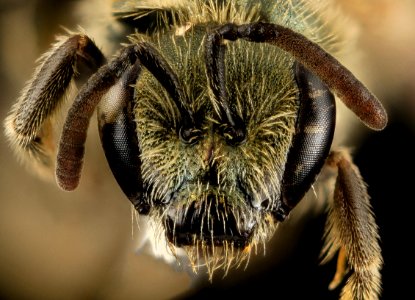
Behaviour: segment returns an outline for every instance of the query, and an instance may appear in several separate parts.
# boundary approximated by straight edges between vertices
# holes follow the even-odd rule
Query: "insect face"
[[[141,207],[146,203],[148,212],[159,224],[160,230],[165,230],[169,241],[176,246],[185,246],[189,249],[197,249],[197,244],[201,247],[231,247],[243,249],[266,241],[271,237],[276,225],[273,215],[277,213],[282,204],[281,200],[282,180],[286,159],[294,132],[299,104],[298,89],[294,80],[293,59],[278,48],[263,44],[255,44],[243,41],[230,44],[225,57],[226,75],[226,93],[238,117],[242,120],[243,139],[235,143],[226,129],[227,124],[221,119],[210,84],[206,68],[205,43],[206,27],[194,27],[183,35],[165,35],[158,37],[154,43],[158,44],[165,59],[172,62],[171,67],[184,88],[183,104],[195,119],[191,128],[187,128],[183,116],[171,96],[152,73],[144,71],[136,85],[135,92],[136,102],[134,108],[134,114],[140,154],[143,191]],[[98,111],[99,118],[106,119],[105,108]],[[183,135],[185,131],[191,132],[190,138]]]
[[[242,1],[178,1],[166,6],[159,4],[136,6],[128,2],[121,6],[120,15],[138,22],[144,17],[153,20],[146,33],[129,35],[129,42],[108,63],[92,41],[84,33],[74,33],[60,41],[41,61],[41,65],[6,121],[6,130],[16,149],[39,161],[46,157],[44,149],[48,139],[46,124],[80,68],[79,64],[88,64],[95,72],[82,87],[67,114],[57,155],[56,177],[59,185],[66,190],[74,190],[79,182],[89,120],[97,107],[99,131],[106,158],[117,182],[139,214],[148,215],[156,230],[155,238],[166,239],[173,253],[176,248],[185,248],[193,266],[206,264],[210,277],[219,266],[227,269],[248,259],[251,251],[271,238],[278,224],[283,221],[311,188],[324,165],[339,170],[333,200],[330,204],[325,255],[329,259],[340,249],[339,265],[344,267],[347,258],[354,272],[345,289],[344,298],[376,298],[379,291],[381,258],[376,225],[372,215],[365,184],[347,152],[331,150],[336,114],[334,92],[368,127],[378,130],[385,128],[387,116],[380,102],[356,77],[329,53],[302,33],[307,33],[321,43],[321,20],[302,2],[269,1],[253,4]],[[344,276],[346,268],[339,267],[336,279]],[[308,30],[309,24],[318,29]]]

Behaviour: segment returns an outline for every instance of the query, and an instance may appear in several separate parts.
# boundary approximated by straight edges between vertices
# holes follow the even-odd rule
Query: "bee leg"
[[[145,214],[149,212],[149,204],[142,202],[142,186],[140,153],[136,131],[136,126],[134,118],[134,85],[140,72],[140,64],[137,62],[126,71],[118,83],[111,88],[101,101],[97,111],[100,137],[103,148],[108,162],[114,176],[124,193],[133,204],[138,213]]]
[[[333,290],[337,288],[338,286],[342,281],[347,272],[347,259],[345,247],[341,246],[338,253],[337,261],[336,272],[332,280],[329,285],[329,290]]]
[[[13,107],[5,122],[5,128],[6,134],[16,153],[28,161],[40,167],[52,168],[53,160],[55,149],[53,141],[53,123],[52,118],[65,98],[69,96],[74,79],[78,78],[81,72],[94,72],[105,60],[101,52],[89,38],[82,34],[74,34],[68,37],[62,38],[53,46],[51,50],[42,56],[40,62],[31,80],[27,84],[17,102]]]
[[[339,276],[344,273],[341,269],[342,260],[347,260],[348,265],[352,272],[346,283],[341,295],[341,299],[378,299],[381,288],[381,277],[380,270],[383,263],[379,243],[378,229],[372,212],[366,185],[363,180],[357,167],[354,165],[348,152],[344,150],[331,152],[326,162],[331,166],[336,167],[338,171],[333,198],[329,212],[326,228],[326,244],[323,250],[325,257],[323,263],[334,256],[336,252],[340,249],[339,258],[340,269],[338,269]]]

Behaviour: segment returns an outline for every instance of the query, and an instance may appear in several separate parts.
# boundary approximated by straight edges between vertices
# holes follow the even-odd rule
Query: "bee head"
[[[111,168],[119,184],[139,212],[150,216],[172,247],[185,248],[195,264],[201,258],[214,270],[219,264],[228,267],[249,257],[250,249],[263,245],[272,237],[278,223],[284,220],[312,186],[329,153],[334,133],[335,117],[334,95],[329,90],[330,86],[339,93],[349,93],[349,82],[356,82],[347,70],[321,48],[289,29],[274,24],[254,23],[245,25],[226,24],[210,31],[204,26],[196,26],[179,36],[162,35],[155,37],[154,44],[158,45],[158,50],[149,43],[138,40],[129,48],[144,67],[134,85],[129,106],[122,106],[121,119],[111,123],[104,121],[101,127],[103,145]],[[366,120],[363,112],[362,119],[374,127],[383,125],[384,118]],[[365,87],[358,82],[353,87],[359,96],[366,97]],[[364,104],[370,109],[383,109],[375,99]],[[311,60],[320,60],[322,65],[314,66]],[[234,41],[227,46],[224,39]],[[337,82],[337,77],[344,78],[344,82]],[[105,108],[99,114],[103,119]],[[312,54],[308,59],[307,50]],[[293,47],[294,42],[300,46]]]

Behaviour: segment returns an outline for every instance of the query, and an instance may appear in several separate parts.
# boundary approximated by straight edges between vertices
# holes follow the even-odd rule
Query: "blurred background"
[[[93,119],[87,142],[85,164],[80,186],[76,191],[68,193],[60,190],[55,183],[40,179],[20,165],[8,146],[1,129],[0,158],[0,299],[200,299],[216,297],[242,297],[251,294],[259,296],[265,293],[281,299],[338,299],[339,289],[331,292],[326,290],[335,269],[335,262],[319,267],[318,261],[325,216],[314,216],[300,232],[298,245],[285,249],[284,260],[279,259],[276,242],[272,240],[265,256],[260,253],[247,268],[234,271],[222,280],[219,276],[213,283],[193,283],[189,275],[144,253],[136,254],[137,230],[132,233],[131,208],[107,168]],[[415,0],[336,0],[344,11],[360,28],[357,44],[361,61],[359,73],[364,74],[364,80],[385,105],[389,113],[390,123],[383,132],[372,132],[361,126],[351,137],[355,161],[368,185],[382,241],[381,245],[385,262],[383,270],[383,299],[399,299],[411,294],[412,269],[409,243],[413,237],[412,204],[415,199],[413,189],[415,158]],[[0,0],[0,120],[4,120],[10,108],[34,70],[36,60],[63,31],[60,26],[75,30],[78,23],[87,24],[92,21],[74,8],[84,1],[22,0]],[[87,15],[93,16],[107,6],[102,4]],[[99,44],[99,33],[88,32]],[[103,51],[112,51],[107,47]]]

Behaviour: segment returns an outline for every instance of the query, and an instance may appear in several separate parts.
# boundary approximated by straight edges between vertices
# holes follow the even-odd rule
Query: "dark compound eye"
[[[136,81],[139,75],[139,65],[135,64],[121,77],[120,82],[123,88],[117,90],[118,94],[112,89],[112,97],[105,99],[98,108],[98,120],[101,142],[109,165],[114,176],[122,190],[138,211],[143,214],[147,214],[149,210],[148,204],[142,201],[142,187],[140,151],[136,134],[134,116],[132,109],[133,105],[134,88],[130,86]]]
[[[299,98],[300,104],[296,128],[296,132],[293,138],[292,145],[287,160],[286,168],[283,180],[283,192],[282,197],[283,203],[287,208],[291,209],[302,199],[305,194],[311,187],[324,164],[330,150],[333,138],[335,126],[335,100],[333,95],[322,81],[298,62],[294,64],[295,76],[299,90]]]

